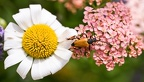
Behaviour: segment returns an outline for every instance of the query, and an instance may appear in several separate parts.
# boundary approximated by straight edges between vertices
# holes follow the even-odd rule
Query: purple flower
[[[2,60],[3,56],[2,58],[3,54],[3,47],[4,35],[4,30],[2,26],[0,26],[0,60]]]

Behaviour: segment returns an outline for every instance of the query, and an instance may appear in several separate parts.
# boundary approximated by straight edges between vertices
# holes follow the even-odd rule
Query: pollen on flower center
[[[34,25],[28,28],[24,34],[22,40],[22,46],[27,54],[32,57],[35,58],[44,58],[48,57],[52,55],[56,49],[58,43],[57,42],[57,37],[53,29],[52,30],[49,26],[42,24],[36,24],[38,25]]]

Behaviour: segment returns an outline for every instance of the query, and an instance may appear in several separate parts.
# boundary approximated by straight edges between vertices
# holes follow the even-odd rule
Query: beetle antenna
[[[95,40],[96,38],[96,33],[95,33],[93,24],[91,24],[93,30],[92,35],[94,35]]]

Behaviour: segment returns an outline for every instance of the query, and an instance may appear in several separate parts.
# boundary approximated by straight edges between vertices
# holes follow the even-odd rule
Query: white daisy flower
[[[73,41],[72,40],[68,40],[66,39],[72,36],[77,35],[77,32],[73,29],[67,28],[62,26],[58,20],[56,20],[56,16],[53,15],[45,9],[41,9],[41,5],[30,5],[30,8],[28,8],[20,9],[18,14],[13,15],[13,17],[17,24],[13,23],[9,23],[5,30],[4,39],[4,50],[7,51],[8,55],[4,62],[5,69],[18,63],[20,63],[17,69],[17,73],[24,79],[30,70],[31,70],[31,75],[34,80],[41,79],[46,76],[52,74],[53,74],[60,70],[69,60],[71,58],[72,52],[68,50],[70,47]]]

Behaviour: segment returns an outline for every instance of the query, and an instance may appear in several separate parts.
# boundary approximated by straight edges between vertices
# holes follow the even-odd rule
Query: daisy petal
[[[47,70],[47,67],[45,63],[45,59],[35,59],[31,70],[31,74],[33,79],[36,80],[44,78],[43,77],[51,74],[49,70],[48,68]]]
[[[66,29],[69,29],[62,26],[60,27],[58,27],[55,31],[55,32],[58,38]]]
[[[60,27],[62,27],[62,24],[57,20],[56,20],[49,26],[54,30],[55,30]]]
[[[71,36],[77,35],[77,34],[76,30],[72,29],[66,29],[58,38],[58,42],[60,42],[66,40],[68,38],[73,37]]]
[[[69,60],[65,60],[61,58],[56,55],[53,56],[59,61],[59,62],[62,67],[66,65],[66,62],[67,64]]]
[[[42,7],[41,9],[41,5],[37,5],[39,4],[35,5],[30,5],[30,9],[32,18],[32,22],[35,24],[39,24],[40,23],[39,19],[40,20],[41,13]]]
[[[24,9],[19,9],[20,13],[23,13],[24,14],[24,18],[26,18],[25,21],[28,21],[26,23],[28,27],[32,26],[33,24],[31,16],[31,13],[29,8],[22,8]]]
[[[42,68],[40,66],[41,62],[40,59],[35,59],[33,63],[31,71],[31,75],[33,79],[33,80],[42,79],[43,77],[41,74],[41,70],[43,70],[39,68]]]
[[[26,53],[20,48],[18,49],[14,49],[8,50],[8,55],[9,55],[5,60],[4,62],[5,68],[6,69],[11,66],[16,64],[23,60],[26,56]]]
[[[73,40],[66,40],[64,41],[59,43],[58,46],[59,47],[66,48],[64,49],[68,49],[72,46],[70,45],[75,41]]]
[[[17,40],[15,37],[15,40],[6,40],[4,43],[4,49],[5,51],[12,48],[21,48],[22,46],[22,40],[17,38]]]
[[[33,58],[32,58],[28,56],[28,57],[25,58],[20,64],[17,69],[17,73],[24,79],[29,71],[31,67],[33,60]]]
[[[5,32],[12,33],[10,34],[14,35],[18,37],[22,37],[24,32],[20,27],[15,24],[11,22],[10,22],[7,27],[6,26]]]
[[[23,13],[25,12],[21,13],[18,13],[14,15],[13,16],[14,19],[20,27],[21,28],[24,30],[25,30],[32,25],[32,24],[31,20],[29,16],[30,16],[30,11],[26,11],[28,12]]]
[[[4,38],[5,42],[7,40],[16,40],[14,39],[19,40],[21,39],[15,35],[12,34],[14,33],[6,32],[5,30]]]
[[[41,23],[45,24],[50,25],[56,20],[56,16],[55,16],[45,9],[42,9],[41,14],[41,18],[40,23]]]
[[[46,66],[50,71],[52,74],[53,74],[60,70],[60,69],[68,62],[64,60],[59,58],[55,55],[52,55],[52,56],[46,59],[46,65],[48,66]]]
[[[41,62],[40,66],[41,68],[41,74],[43,77],[51,74],[50,70],[49,70],[47,65],[46,67],[47,64],[46,59],[43,59]]]
[[[30,14],[30,9],[28,8],[21,8],[23,9],[19,9],[19,11],[20,13],[28,11]]]
[[[71,58],[72,52],[66,49],[59,47],[57,47],[56,51],[54,53],[59,57],[65,60],[69,60]]]

